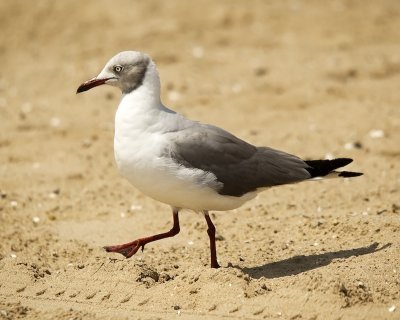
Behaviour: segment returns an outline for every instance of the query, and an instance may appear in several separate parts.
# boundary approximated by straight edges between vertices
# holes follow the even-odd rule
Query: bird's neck
[[[162,103],[160,97],[160,81],[158,73],[154,63],[151,61],[148,66],[143,82],[138,88],[131,92],[126,94],[123,94],[116,114],[116,134],[120,127],[124,131],[147,130],[156,126],[160,118],[160,114],[173,112],[165,107]]]
[[[160,98],[160,81],[158,72],[155,65],[153,61],[149,62],[142,84],[134,90],[126,94],[122,94],[122,101],[129,100],[130,104],[136,105],[140,105],[143,107],[152,108],[156,108],[162,105]]]

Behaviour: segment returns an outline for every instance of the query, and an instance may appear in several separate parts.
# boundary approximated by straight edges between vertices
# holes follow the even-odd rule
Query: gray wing
[[[309,167],[304,161],[297,157],[283,152],[266,147],[256,147],[215,126],[197,124],[191,127],[175,132],[169,150],[169,155],[182,166],[200,169],[214,174],[223,185],[217,192],[223,195],[240,196],[248,192],[254,191],[258,188],[268,187],[301,181],[311,177],[310,173],[305,169]]]

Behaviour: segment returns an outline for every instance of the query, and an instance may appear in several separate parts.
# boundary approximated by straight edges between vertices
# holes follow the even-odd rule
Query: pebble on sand
[[[357,141],[353,142],[349,142],[345,143],[344,148],[347,150],[358,149],[362,149],[362,145],[361,142]]]
[[[394,305],[393,305],[389,307],[388,310],[390,312],[394,312],[396,310],[396,306]]]
[[[384,131],[379,129],[374,129],[370,131],[369,132],[369,136],[374,139],[376,139],[383,138],[385,135]]]
[[[133,204],[130,206],[130,211],[132,212],[140,210],[143,208],[141,205],[137,205]]]
[[[181,94],[177,91],[170,91],[168,94],[168,99],[173,102],[179,101],[181,98]]]
[[[196,59],[200,59],[204,57],[204,48],[200,46],[196,46],[192,48],[192,53],[193,57],[198,58]]]
[[[56,128],[60,126],[61,122],[60,118],[56,117],[52,117],[50,120],[50,126],[54,128]]]

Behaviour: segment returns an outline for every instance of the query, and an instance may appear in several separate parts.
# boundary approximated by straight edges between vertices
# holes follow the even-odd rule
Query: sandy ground
[[[0,191],[0,319],[368,319],[400,319],[400,314],[400,105],[400,5],[398,1],[117,1],[6,1],[0,1]],[[255,144],[275,147],[308,159],[335,156],[353,157],[356,161],[347,169],[366,172],[364,177],[350,180],[332,180],[280,187],[269,190],[236,211],[215,213],[214,218],[218,234],[217,250],[222,269],[209,269],[209,249],[205,223],[201,215],[190,212],[181,213],[181,233],[174,238],[152,244],[131,259],[103,252],[101,247],[168,230],[172,223],[169,207],[143,196],[118,174],[113,157],[113,119],[119,96],[115,89],[105,87],[76,96],[75,91],[80,83],[96,75],[111,56],[125,48],[148,52],[157,62],[161,76],[163,101],[169,106],[191,118],[218,125]]]

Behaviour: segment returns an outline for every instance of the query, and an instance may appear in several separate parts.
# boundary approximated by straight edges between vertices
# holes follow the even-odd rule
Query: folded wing
[[[215,126],[199,124],[174,133],[168,153],[180,165],[190,168],[194,168],[213,173],[223,185],[217,190],[221,195],[240,196],[257,189],[302,181],[311,178],[311,174],[307,170],[309,165],[296,156],[266,147],[256,147]]]

